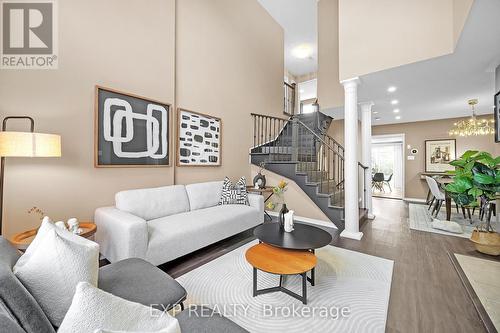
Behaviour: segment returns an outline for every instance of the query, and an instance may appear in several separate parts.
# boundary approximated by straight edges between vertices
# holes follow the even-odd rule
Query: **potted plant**
[[[471,150],[464,153],[460,158],[449,163],[455,167],[455,171],[449,172],[454,175],[453,182],[446,186],[446,190],[457,205],[471,207],[480,207],[480,211],[485,215],[491,209],[491,205],[496,200],[497,194],[500,190],[500,157],[493,158],[490,153]],[[471,240],[479,252],[495,255],[500,255],[500,234],[494,231],[488,217],[486,217],[486,223],[478,225],[471,236]]]

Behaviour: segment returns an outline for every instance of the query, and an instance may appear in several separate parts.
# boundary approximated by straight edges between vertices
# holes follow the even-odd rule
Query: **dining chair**
[[[434,197],[433,201],[435,200],[434,208],[433,209],[431,213],[431,215],[437,216],[442,205],[446,198],[444,193],[440,190],[438,185],[435,179],[430,177],[426,176],[426,180],[429,188],[431,192]],[[432,203],[431,201],[431,205],[432,207]]]
[[[380,191],[386,192],[385,191],[383,187],[383,183],[385,179],[385,178],[384,174],[379,172],[380,173],[375,173],[372,178],[372,187],[374,187]]]

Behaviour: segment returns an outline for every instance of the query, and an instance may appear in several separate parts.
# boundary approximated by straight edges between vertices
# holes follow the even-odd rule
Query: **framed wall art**
[[[179,108],[177,116],[178,122],[177,166],[220,166],[222,155],[221,139],[222,131],[222,122],[220,118]]]
[[[425,140],[425,172],[436,172],[440,173],[456,169],[448,163],[456,159],[456,139],[442,139],[440,140]]]
[[[169,128],[171,108],[169,104],[156,101],[148,98],[103,87],[96,85],[95,92],[95,167],[165,167],[170,165],[169,138],[170,132]]]

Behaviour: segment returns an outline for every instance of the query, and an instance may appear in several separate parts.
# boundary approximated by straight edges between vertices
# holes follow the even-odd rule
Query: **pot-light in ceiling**
[[[401,118],[401,116],[396,116],[395,118],[396,120],[400,120]]]
[[[397,100],[392,100],[391,103],[392,105],[396,105],[400,102]]]
[[[397,89],[397,87],[393,86],[389,86],[391,87],[388,87],[387,91],[390,93],[392,93],[396,91]]]
[[[371,113],[375,114],[378,114],[378,111],[374,111]]]
[[[379,117],[375,117],[375,120],[378,121],[382,118]]]
[[[400,111],[400,109],[394,109],[393,112],[395,113],[399,113]]]
[[[313,53],[313,49],[312,45],[308,44],[300,44],[298,45],[292,49],[292,55],[297,58],[299,59],[303,59],[311,57]]]

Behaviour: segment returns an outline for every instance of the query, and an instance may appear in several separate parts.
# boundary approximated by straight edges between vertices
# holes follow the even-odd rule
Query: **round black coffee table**
[[[264,243],[285,249],[308,250],[312,250],[320,248],[329,244],[332,240],[332,236],[324,230],[314,226],[297,223],[294,224],[294,230],[291,232],[286,232],[280,227],[279,223],[266,223],[259,226],[254,229],[254,236]]]
[[[254,236],[259,239],[259,241],[279,248],[295,250],[307,250],[314,253],[316,249],[326,246],[332,241],[332,236],[324,230],[314,226],[297,223],[294,224],[294,230],[291,232],[285,232],[283,228],[281,228],[279,223],[265,223],[259,226],[254,229]],[[315,267],[311,271],[311,277],[306,279],[314,286],[315,280]]]

